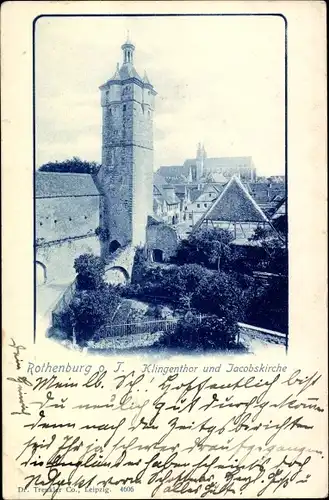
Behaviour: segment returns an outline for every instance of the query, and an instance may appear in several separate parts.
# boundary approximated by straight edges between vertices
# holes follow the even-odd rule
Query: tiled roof
[[[165,178],[160,173],[156,172],[154,172],[153,177],[153,184],[157,186],[159,185],[160,187],[168,184]]]
[[[89,174],[56,173],[48,172],[36,172],[35,177],[35,194],[36,198],[74,196],[85,196],[100,195],[91,175]]]
[[[180,165],[178,166],[162,166],[158,169],[157,173],[158,173],[162,176],[168,180],[168,178],[174,178],[178,180],[180,179],[182,181],[189,176],[189,166],[185,167],[185,166]]]
[[[163,220],[154,214],[152,215],[148,215],[147,222],[147,226],[154,225],[156,225],[163,224]]]
[[[267,217],[237,177],[233,176],[217,199],[202,217],[195,226],[194,229],[199,228],[204,220],[235,222],[268,222]]]
[[[136,78],[140,80],[140,81],[144,81],[143,80],[139,75],[132,64],[123,64],[120,69],[119,71],[121,79],[121,80],[125,80],[131,78]]]
[[[227,183],[227,179],[222,173],[212,172],[209,177],[209,181],[211,182],[211,181],[215,183],[222,184],[223,184]]]
[[[187,189],[187,185],[185,184],[175,184],[174,187],[176,195],[185,195]]]
[[[178,204],[180,203],[180,199],[176,196],[175,191],[173,186],[163,186],[155,185],[155,187],[157,191],[158,192],[153,195],[158,196],[164,200],[165,200],[168,205]]]
[[[194,189],[190,190],[190,199],[192,203],[198,199],[202,192],[202,190],[198,189]]]

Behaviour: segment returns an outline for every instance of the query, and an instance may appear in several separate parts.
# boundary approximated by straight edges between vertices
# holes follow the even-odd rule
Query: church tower
[[[102,214],[102,228],[106,230],[107,241],[102,243],[102,254],[105,258],[119,247],[130,243],[134,245],[143,245],[145,241],[147,218],[153,211],[153,119],[155,91],[146,74],[141,78],[134,67],[134,55],[135,47],[129,39],[122,45],[123,61],[121,68],[118,64],[114,75],[104,84],[100,87],[101,95],[102,119],[102,165],[98,175],[98,179],[105,198]]]
[[[200,180],[203,176],[204,174],[204,170],[205,164],[204,166],[204,161],[206,157],[206,152],[204,146],[201,146],[201,143],[198,144],[196,159],[196,180]]]

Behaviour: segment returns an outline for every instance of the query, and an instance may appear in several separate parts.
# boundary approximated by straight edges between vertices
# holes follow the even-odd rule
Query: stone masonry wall
[[[159,224],[149,225],[147,228],[147,249],[149,253],[156,249],[162,250],[163,254],[164,260],[170,260],[168,259],[176,254],[179,241],[176,231],[171,227],[163,223]]]
[[[96,255],[100,255],[100,246],[98,238],[95,235],[77,240],[66,241],[56,244],[48,245],[50,246],[37,247],[36,256],[36,261],[41,263],[46,267],[47,279],[47,284],[70,284],[75,278],[76,274],[73,267],[75,258],[85,253],[92,253]]]
[[[100,196],[79,196],[77,197],[68,197],[40,198],[36,199],[36,239],[45,242],[92,234],[100,224]]]
[[[121,101],[111,101],[111,91],[106,100],[102,96],[103,114],[103,133],[102,166],[99,173],[98,178],[105,195],[103,225],[108,229],[109,237],[107,245],[116,240],[123,246],[129,243],[136,245],[145,243],[147,216],[153,212],[153,124],[152,109],[150,105],[144,103],[143,92],[149,92],[141,89],[138,85],[131,83],[122,87]],[[102,256],[106,256],[106,246],[102,243]],[[151,102],[150,97],[147,102]]]

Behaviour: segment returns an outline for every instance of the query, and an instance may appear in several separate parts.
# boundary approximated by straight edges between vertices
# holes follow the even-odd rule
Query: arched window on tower
[[[113,253],[121,247],[120,243],[117,240],[113,240],[109,245],[109,253]]]

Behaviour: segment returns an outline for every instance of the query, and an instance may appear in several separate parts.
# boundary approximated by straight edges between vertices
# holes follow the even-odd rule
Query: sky
[[[128,30],[135,47],[134,64],[137,71],[143,77],[144,69],[158,94],[155,103],[154,126],[154,170],[163,165],[181,165],[186,158],[195,158],[198,141],[204,144],[208,157],[235,156],[252,156],[259,175],[278,175],[284,173],[284,24],[281,17],[227,16],[205,17],[92,17],[44,17],[39,19],[36,26],[36,64],[35,68],[36,94],[36,119],[37,167],[49,161],[63,160],[77,156],[84,160],[101,162],[101,114],[99,86],[104,83],[114,74],[117,62],[122,63],[121,45],[126,39]]]

